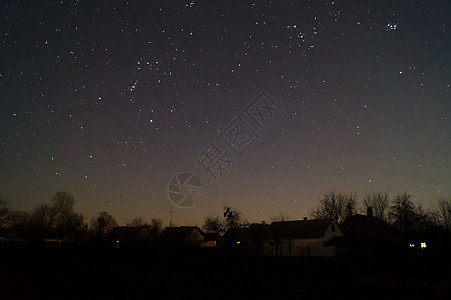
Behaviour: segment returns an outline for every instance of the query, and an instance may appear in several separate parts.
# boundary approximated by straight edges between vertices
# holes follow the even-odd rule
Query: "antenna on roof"
[[[170,208],[170,226],[168,227],[172,228],[173,226],[172,220],[173,210],[172,205]]]

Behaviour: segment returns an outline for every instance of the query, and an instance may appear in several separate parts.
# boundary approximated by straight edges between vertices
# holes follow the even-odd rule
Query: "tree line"
[[[59,191],[54,194],[49,202],[39,204],[29,212],[13,210],[4,199],[0,198],[0,228],[11,228],[31,231],[36,235],[44,236],[49,234],[60,236],[73,234],[80,231],[89,232],[94,236],[99,238],[103,237],[114,228],[118,226],[117,222],[111,214],[105,211],[100,213],[96,216],[91,218],[89,224],[83,214],[76,212],[74,207],[76,202],[73,196],[69,193],[65,191]],[[145,226],[158,233],[161,229],[162,221],[156,218],[152,219],[150,223],[146,222],[141,218],[136,217],[126,226]]]
[[[432,226],[441,227],[448,232],[451,228],[451,197],[446,198],[444,197],[437,199],[430,209],[425,209],[422,204],[419,204],[413,201],[413,196],[405,192],[396,194],[391,200],[388,193],[372,192],[366,195],[362,200],[363,208],[359,210],[359,206],[356,197],[356,193],[341,193],[333,191],[325,192],[319,199],[317,206],[310,212],[310,216],[315,219],[330,219],[334,221],[338,224],[342,224],[349,217],[359,212],[366,213],[370,207],[373,216],[388,222],[396,228],[402,235],[408,235],[425,229]]]
[[[364,196],[361,207],[355,193],[343,193],[332,190],[325,193],[318,199],[318,203],[310,212],[309,216],[313,219],[329,219],[340,225],[348,218],[360,212],[365,214],[370,207],[373,216],[388,222],[396,228],[404,237],[433,226],[440,227],[448,233],[451,229],[451,197],[437,199],[429,209],[424,209],[422,205],[414,202],[412,196],[406,192],[397,194],[391,200],[388,193],[372,192]],[[0,229],[5,227],[30,230],[42,235],[51,233],[55,235],[71,234],[81,231],[88,231],[94,236],[100,238],[119,225],[110,213],[105,211],[92,218],[88,224],[83,214],[75,211],[74,206],[76,202],[73,196],[69,192],[61,191],[55,193],[49,203],[41,203],[29,212],[17,211],[10,208],[5,200],[0,198]],[[203,230],[207,232],[214,232],[223,234],[230,229],[250,226],[250,222],[244,218],[240,210],[225,206],[222,216],[208,216],[204,219]],[[161,231],[162,221],[155,218],[149,223],[138,217],[127,223],[127,226],[146,226],[152,232],[157,234]],[[285,213],[271,216],[271,221],[285,221],[289,218]]]
[[[369,208],[373,217],[379,218],[389,223],[397,229],[402,235],[406,237],[418,232],[423,231],[434,226],[439,227],[448,232],[451,230],[451,197],[446,198],[444,197],[437,199],[430,209],[424,209],[422,205],[414,202],[412,196],[406,192],[397,194],[391,200],[387,192],[372,192],[366,195],[362,200],[362,206],[359,206],[359,202],[355,193],[343,193],[332,190],[323,194],[318,200],[318,204],[310,211],[309,215],[311,219],[324,219],[331,220],[340,225],[348,218],[358,213],[366,214]],[[225,207],[223,216],[208,216],[204,219],[203,230],[207,232],[213,232],[222,234],[230,228],[248,227],[249,223],[242,215],[240,210],[228,207]],[[280,213],[272,216],[270,221],[288,221],[288,215]]]

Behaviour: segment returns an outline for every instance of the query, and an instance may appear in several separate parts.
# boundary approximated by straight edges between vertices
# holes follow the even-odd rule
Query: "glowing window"
[[[427,246],[426,247],[426,242],[421,242],[421,245],[420,245],[422,249],[426,248]]]

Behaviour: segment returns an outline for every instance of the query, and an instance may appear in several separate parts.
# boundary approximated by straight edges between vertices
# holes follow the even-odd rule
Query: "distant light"
[[[426,248],[427,246],[426,247],[426,242],[421,242],[421,245],[420,245],[422,249]]]
[[[411,243],[410,242],[409,247],[413,248],[414,246],[415,245]]]
[[[119,239],[118,241],[117,239],[116,243],[120,243]]]
[[[240,244],[240,241],[237,241],[237,244]]]

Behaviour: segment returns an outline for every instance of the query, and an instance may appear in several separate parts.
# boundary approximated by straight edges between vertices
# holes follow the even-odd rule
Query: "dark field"
[[[0,299],[37,299],[70,299],[93,298],[97,299],[164,298],[329,298],[378,298],[389,299],[448,298],[451,294],[450,262],[431,258],[406,258],[394,260],[380,259],[376,260],[344,258],[314,258],[262,257],[220,249],[188,249],[177,251],[157,251],[144,248],[130,248],[126,249],[97,247],[69,248],[58,246],[42,246],[32,248],[16,247],[1,249],[0,278]]]

